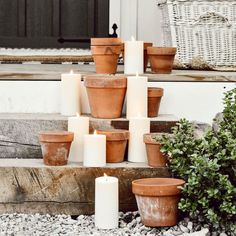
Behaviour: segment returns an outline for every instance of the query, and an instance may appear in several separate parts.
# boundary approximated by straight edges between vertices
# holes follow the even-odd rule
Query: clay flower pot
[[[123,47],[123,44],[120,38],[92,38],[91,41],[91,50],[92,54],[95,64],[97,73],[106,74],[115,74],[117,71],[117,65],[119,56]]]
[[[84,84],[87,89],[88,98],[91,110],[91,115],[96,118],[101,118],[110,119],[117,118],[121,117],[123,105],[127,87],[127,78],[119,76],[86,76]]]
[[[161,100],[164,93],[164,90],[161,88],[148,88],[148,117],[157,117],[159,113],[159,109]]]
[[[185,183],[185,181],[180,179],[166,178],[151,178],[149,179],[142,179],[136,180],[132,182],[132,190],[135,195],[141,217],[142,222],[145,226],[154,227],[173,226],[177,224],[177,220],[178,204],[181,192],[180,186],[183,186]]]
[[[158,134],[154,133],[149,133],[151,134],[144,134],[144,136],[143,138],[146,145],[146,150],[148,162],[148,165],[152,167],[166,167],[167,165],[168,159],[166,155],[162,154],[162,153],[160,150],[161,146],[159,142],[154,139],[154,137]]]
[[[150,61],[152,72],[162,74],[166,74],[171,73],[176,52],[176,48],[172,47],[148,47],[147,50],[148,56]]]
[[[39,140],[41,144],[41,146],[43,157],[44,163],[45,165],[54,166],[59,166],[66,165],[68,161],[69,152],[70,150],[71,144],[74,138],[74,134],[71,132],[59,131],[55,132],[51,131],[46,131],[48,132],[40,132],[39,135]]]
[[[127,142],[129,138],[129,132],[125,130],[98,130],[97,133],[100,134],[106,135],[106,162],[109,163],[119,163],[124,161],[125,152],[127,144]]]

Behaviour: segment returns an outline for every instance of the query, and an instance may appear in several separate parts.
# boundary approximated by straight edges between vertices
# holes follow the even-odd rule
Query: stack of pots
[[[121,39],[119,38],[92,38],[91,41],[91,50],[93,58],[95,63],[96,69],[96,73],[105,74],[115,74],[117,71],[117,67],[119,56],[120,55],[123,48],[123,44]]]

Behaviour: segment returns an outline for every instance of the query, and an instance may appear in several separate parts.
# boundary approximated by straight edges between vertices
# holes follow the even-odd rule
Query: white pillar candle
[[[83,162],[83,158],[84,142],[84,135],[89,134],[89,117],[85,117],[77,115],[76,117],[69,117],[68,120],[68,131],[75,133],[74,134],[74,141],[72,142],[69,157],[69,161],[76,162]]]
[[[119,208],[119,195],[118,178],[114,177],[105,176],[103,177],[96,178],[95,185],[95,226],[102,229],[110,229],[117,228],[118,226],[119,213],[118,215]]]
[[[84,166],[89,167],[102,167],[106,166],[106,136],[104,135],[96,134],[96,131],[94,134],[90,135],[84,135],[84,155],[83,162]]]
[[[135,118],[130,118],[129,123],[129,130],[130,134],[128,152],[128,161],[133,162],[147,162],[147,160],[145,144],[143,141],[143,135],[147,133],[150,133],[150,119],[145,117],[133,117]]]
[[[126,112],[128,120],[131,117],[137,117],[139,114],[143,117],[147,117],[148,93],[147,95],[148,87],[148,78],[143,76],[139,76],[137,75],[135,76],[128,76],[127,81],[127,110]]]
[[[77,114],[75,113],[81,113],[80,106],[80,88],[81,78],[81,74],[74,74],[72,70],[70,74],[62,74],[61,77],[61,114],[63,115],[72,116]]]
[[[144,68],[143,64],[144,62],[143,57],[144,59],[144,45],[143,41],[135,41],[133,37],[132,36],[132,41],[127,41],[125,42],[124,57],[124,68],[125,74],[133,74],[137,73],[142,74],[144,73],[143,68]]]

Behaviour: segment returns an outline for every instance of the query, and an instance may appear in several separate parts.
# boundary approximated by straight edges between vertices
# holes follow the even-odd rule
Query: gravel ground
[[[138,212],[130,212],[128,213],[120,213],[119,229],[109,230],[99,230],[94,227],[94,216],[85,216],[81,215],[74,219],[67,215],[61,215],[55,216],[35,214],[36,215],[16,214],[8,214],[0,215],[0,235],[34,236],[47,235],[47,236],[66,235],[70,236],[74,235],[89,236],[87,235],[102,236],[118,236],[116,235],[125,236],[134,236],[145,235],[152,236],[157,235],[164,236],[176,236],[180,235],[187,236],[206,236],[210,235],[217,236],[225,236],[230,235],[222,232],[220,233],[215,232],[209,234],[208,225],[200,226],[199,224],[191,222],[187,217],[176,226],[170,228],[166,227],[162,228],[149,228],[142,225],[140,216]]]

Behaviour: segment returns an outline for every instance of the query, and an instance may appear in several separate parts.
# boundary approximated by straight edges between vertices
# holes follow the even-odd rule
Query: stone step
[[[66,166],[56,167],[48,167],[43,164],[42,160],[34,159],[5,159],[0,161],[0,187],[1,191],[0,198],[0,214],[11,213],[28,213],[59,214],[67,214],[71,215],[90,214],[94,213],[94,188],[95,178],[101,176],[105,173],[110,176],[115,176],[119,178],[119,205],[120,211],[128,211],[137,209],[136,202],[131,190],[131,182],[135,179],[153,177],[169,177],[169,173],[167,168],[151,168],[144,164],[131,163],[109,164],[103,168],[86,168],[77,163],[70,163]]]
[[[42,155],[40,145],[38,141],[38,133],[43,130],[67,130],[67,121],[68,117],[57,114],[19,114],[7,113],[9,114],[0,113],[0,158],[42,158]],[[92,133],[94,129],[109,129],[113,128],[118,129],[128,129],[128,120],[124,118],[114,119],[97,119],[90,117],[90,130]],[[178,118],[173,115],[160,115],[159,117],[151,119],[151,132],[170,132],[171,127],[175,125],[178,120]]]

